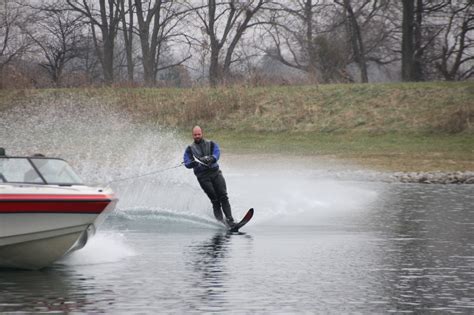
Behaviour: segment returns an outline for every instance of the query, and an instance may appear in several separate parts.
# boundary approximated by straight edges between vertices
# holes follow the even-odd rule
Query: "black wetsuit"
[[[218,221],[223,221],[223,212],[229,224],[233,224],[233,219],[231,211],[231,207],[228,199],[225,180],[217,162],[220,157],[220,150],[218,144],[212,141],[203,139],[198,143],[195,142],[187,147],[184,154],[184,163],[187,168],[193,168],[195,174],[201,187],[209,198],[213,206],[214,215]],[[204,165],[196,161],[196,159],[200,159],[206,156],[210,156],[214,157],[215,161],[208,165]]]

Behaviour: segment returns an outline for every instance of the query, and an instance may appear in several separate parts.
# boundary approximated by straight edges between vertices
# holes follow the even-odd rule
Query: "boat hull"
[[[40,269],[49,265],[71,251],[82,248],[95,232],[97,226],[105,220],[107,213],[113,210],[117,201],[112,195],[104,194],[79,194],[8,194],[0,195],[0,267],[30,269]]]
[[[38,233],[31,235],[35,237],[28,241],[17,242],[10,245],[0,246],[0,266],[7,268],[16,268],[36,270],[50,265],[68,252],[81,237],[86,234],[87,227],[78,226],[73,228],[63,229],[55,231],[49,231],[45,233]]]

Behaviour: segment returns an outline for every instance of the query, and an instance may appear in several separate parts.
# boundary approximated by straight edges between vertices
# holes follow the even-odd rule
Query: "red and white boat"
[[[4,150],[0,147],[0,267],[31,269],[40,269],[49,265],[71,251],[82,248],[95,232],[97,226],[104,220],[107,213],[114,209],[117,200],[110,188],[93,187],[84,185],[81,180],[66,161],[58,158],[51,158],[38,155],[27,157],[15,157],[5,156]]]

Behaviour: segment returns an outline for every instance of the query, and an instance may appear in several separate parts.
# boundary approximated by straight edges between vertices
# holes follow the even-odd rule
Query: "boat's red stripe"
[[[56,200],[52,201],[35,201],[21,202],[20,200],[12,201],[4,201],[0,200],[0,213],[90,213],[97,214],[102,212],[110,202],[109,200],[101,201],[67,201],[69,200],[61,201]]]
[[[112,195],[104,194],[96,194],[78,195],[70,194],[72,195],[60,194],[0,194],[0,201],[9,200],[110,200],[116,198]]]

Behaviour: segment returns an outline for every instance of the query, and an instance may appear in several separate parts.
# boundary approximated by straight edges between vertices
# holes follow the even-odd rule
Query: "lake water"
[[[335,313],[393,313],[407,312],[474,313],[474,185],[455,186],[370,183],[366,182],[319,180],[308,174],[299,191],[291,191],[291,186],[263,197],[273,196],[266,207],[257,205],[254,219],[238,234],[228,234],[212,221],[209,213],[199,214],[153,208],[121,208],[111,215],[92,241],[82,250],[49,268],[41,271],[0,271],[0,312],[16,312],[155,313]],[[238,185],[240,176],[230,173],[228,182]],[[234,209],[236,216],[243,214],[243,209]],[[260,187],[260,192],[258,200],[265,190]],[[275,188],[281,183],[274,179]]]
[[[249,207],[255,207],[254,219],[238,234],[228,234],[214,221],[210,204],[190,171],[181,167],[134,180],[117,182],[112,185],[120,199],[117,210],[111,214],[86,247],[49,268],[39,271],[0,270],[0,312],[144,314],[167,313],[235,313],[239,314],[312,313],[326,314],[357,313],[474,313],[474,185],[428,185],[383,183],[364,179],[367,171],[335,161],[293,157],[289,151],[286,157],[244,155],[230,156],[224,147],[221,161],[235,218],[241,217]],[[181,162],[183,151],[188,141],[156,126],[138,124],[127,113],[117,112],[100,99],[78,98],[72,94],[67,99],[52,95],[31,99],[30,103],[16,106],[0,114],[0,135],[8,154],[17,155],[39,153],[66,158],[87,182],[106,183],[114,179],[139,175],[171,167]]]

